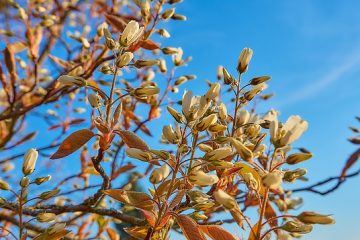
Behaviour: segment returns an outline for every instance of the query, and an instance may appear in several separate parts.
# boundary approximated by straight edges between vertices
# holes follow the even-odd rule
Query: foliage
[[[304,200],[295,196],[294,192],[309,191],[320,193],[316,188],[334,180],[338,181],[333,191],[347,178],[360,173],[347,173],[359,158],[359,149],[352,155],[339,176],[314,185],[293,189],[283,184],[304,181],[307,169],[295,167],[313,156],[306,148],[292,148],[292,144],[307,130],[308,123],[299,116],[290,116],[284,124],[278,120],[279,112],[273,109],[262,115],[256,112],[257,103],[271,99],[272,94],[264,94],[270,76],[260,76],[247,80],[246,75],[253,53],[252,49],[244,48],[232,72],[220,66],[216,82],[207,82],[208,87],[201,96],[194,96],[191,91],[185,91],[181,99],[177,94],[181,85],[191,83],[195,75],[177,73],[191,61],[190,57],[184,58],[182,48],[161,46],[159,38],[170,38],[169,32],[161,27],[171,21],[182,21],[187,19],[174,9],[180,0],[95,1],[91,4],[83,0],[49,1],[29,1],[25,4],[8,0],[0,2],[0,10],[5,20],[1,25],[0,35],[4,43],[3,58],[0,62],[0,151],[5,158],[0,160],[2,167],[0,186],[2,190],[0,218],[2,235],[20,239],[121,239],[111,223],[125,223],[123,231],[135,239],[170,239],[173,230],[181,233],[188,239],[240,239],[223,228],[222,223],[234,223],[252,240],[268,239],[276,235],[278,239],[289,239],[310,232],[315,224],[333,224],[332,216],[306,211],[294,213]],[[162,129],[162,139],[156,139],[156,129],[148,128],[150,122],[165,123],[160,119],[161,113],[173,117],[173,124],[166,124]],[[257,208],[256,220],[246,212],[248,208]],[[13,161],[23,157],[22,167],[14,169]],[[90,114],[83,118],[77,117],[88,110]],[[359,142],[356,136],[350,141],[358,146]],[[62,172],[56,172],[52,166],[58,166]],[[44,170],[55,174],[43,176]],[[65,168],[70,169],[71,174],[66,175]]]

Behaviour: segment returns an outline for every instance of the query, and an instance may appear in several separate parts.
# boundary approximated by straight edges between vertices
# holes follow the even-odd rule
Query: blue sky
[[[242,48],[250,47],[255,51],[247,77],[267,74],[272,76],[268,92],[275,92],[276,96],[267,103],[260,106],[259,111],[265,111],[271,107],[280,110],[282,120],[293,114],[299,114],[309,122],[309,129],[295,146],[304,146],[314,153],[314,159],[300,166],[308,168],[311,183],[331,175],[338,174],[349,154],[356,149],[346,139],[352,135],[347,126],[357,124],[353,117],[359,115],[360,105],[359,95],[360,91],[360,14],[360,2],[327,0],[313,1],[309,0],[295,1],[218,1],[214,0],[202,1],[192,1],[188,0],[177,7],[177,12],[184,14],[188,17],[188,22],[170,23],[171,39],[164,41],[164,45],[181,46],[186,54],[194,57],[185,71],[198,75],[196,82],[192,82],[191,88],[199,94],[205,91],[206,86],[203,80],[208,79],[215,82],[216,67],[220,64],[235,72],[236,61]],[[303,239],[325,239],[330,240],[343,239],[354,240],[358,239],[358,218],[360,211],[358,206],[360,178],[350,180],[334,193],[325,197],[312,194],[304,194],[305,204],[302,209],[334,214],[337,224],[330,226],[316,226],[311,234],[306,235]]]
[[[345,139],[351,136],[348,126],[357,124],[353,117],[360,114],[360,102],[359,97],[360,89],[360,32],[360,2],[355,0],[341,1],[334,0],[270,1],[206,0],[208,1],[185,0],[185,2],[177,6],[177,13],[185,14],[189,19],[185,22],[169,22],[166,26],[173,37],[163,40],[162,46],[181,46],[184,50],[184,56],[193,56],[193,61],[181,71],[188,74],[196,74],[198,79],[185,85],[180,89],[190,88],[197,94],[203,94],[207,87],[204,80],[215,81],[217,65],[222,64],[234,74],[238,56],[242,48],[250,46],[255,52],[246,78],[263,75],[272,75],[267,92],[275,92],[275,97],[268,102],[259,106],[259,111],[264,112],[271,108],[280,109],[282,121],[292,114],[299,114],[309,122],[309,129],[295,145],[304,147],[312,151],[315,155],[313,159],[301,165],[309,170],[308,176],[312,183],[329,176],[338,174],[348,156],[356,148]],[[334,193],[325,197],[312,194],[302,194],[306,202],[301,210],[315,210],[322,213],[333,213],[337,222],[334,226],[316,226],[313,232],[302,239],[318,239],[335,240],[340,239],[357,240],[360,210],[358,206],[360,177],[350,180]],[[161,124],[155,122],[148,127],[155,127],[155,134],[161,133],[161,126],[171,119],[165,115]],[[71,164],[71,159],[78,156],[73,155],[64,162],[54,162],[53,168],[63,164]],[[233,229],[233,233],[240,233],[239,229]],[[68,168],[69,173],[74,169]],[[182,95],[177,95],[178,100]]]

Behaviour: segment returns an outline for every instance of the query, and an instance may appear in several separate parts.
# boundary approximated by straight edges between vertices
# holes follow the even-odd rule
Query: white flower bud
[[[217,202],[222,205],[227,209],[232,209],[238,206],[238,205],[234,197],[231,196],[224,191],[220,189],[217,189],[213,194],[214,197],[216,201]]]
[[[253,54],[253,50],[249,48],[244,48],[242,51],[238,60],[238,64],[237,69],[240,73],[243,73],[247,71],[249,63],[251,59]]]
[[[152,159],[152,155],[148,152],[146,152],[136,148],[127,148],[126,151],[127,156],[143,161],[148,161]]]
[[[216,160],[224,159],[225,158],[229,156],[233,153],[233,151],[231,147],[223,147],[214,150],[210,152],[205,154],[204,158],[209,161]]]
[[[190,182],[197,185],[204,186],[209,186],[214,184],[218,182],[219,180],[219,178],[215,175],[207,174],[201,170],[200,170],[190,173],[189,178]]]
[[[36,218],[38,220],[36,221],[43,222],[50,222],[55,220],[56,218],[56,214],[52,213],[41,213],[39,214],[38,214]]]
[[[23,160],[23,165],[22,170],[24,174],[24,175],[28,175],[32,173],[35,169],[36,162],[38,157],[38,152],[36,149],[30,148],[25,154]]]
[[[120,55],[116,60],[116,66],[119,68],[121,68],[128,65],[130,63],[134,56],[132,52],[126,52],[122,54],[121,53],[121,57]]]
[[[154,184],[156,184],[163,180],[163,179],[167,178],[170,172],[170,170],[167,164],[165,164],[161,167],[153,170],[153,171],[150,176],[150,182]]]
[[[89,94],[88,96],[88,100],[90,104],[93,108],[99,108],[101,105],[101,97],[96,93],[92,93],[94,94]]]
[[[73,86],[75,85],[81,87],[86,85],[86,83],[85,79],[81,77],[77,77],[68,75],[61,75],[58,79],[59,82],[64,86]]]
[[[277,189],[281,186],[283,179],[283,175],[285,174],[279,170],[275,170],[275,171],[268,173],[262,178],[262,181],[265,186],[270,188],[271,189]]]

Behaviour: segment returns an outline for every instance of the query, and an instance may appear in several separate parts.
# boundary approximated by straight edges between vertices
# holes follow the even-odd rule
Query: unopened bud
[[[20,181],[20,185],[22,188],[26,188],[29,184],[30,181],[28,177],[23,177]]]
[[[243,159],[248,162],[252,162],[253,157],[253,152],[240,141],[235,139],[231,139],[233,140],[231,141],[237,152],[238,152],[242,159]]]
[[[42,222],[50,222],[56,219],[56,214],[52,213],[41,213],[37,215],[37,218],[36,216],[37,221]]]
[[[310,153],[294,153],[296,154],[292,154],[288,156],[286,160],[287,164],[293,165],[307,160],[311,158],[312,156],[312,154]]]
[[[159,35],[165,38],[169,38],[170,37],[170,33],[165,29],[159,29],[157,32]]]
[[[220,189],[214,192],[213,195],[216,201],[217,202],[222,205],[227,209],[232,209],[238,206],[238,205],[234,197],[231,196],[224,191]]]
[[[150,176],[150,182],[154,184],[156,184],[168,177],[168,176],[170,172],[169,166],[166,164],[165,163],[162,167],[154,169]]]
[[[176,110],[169,106],[167,108],[168,111],[178,123],[183,123],[185,121],[184,116],[180,113],[176,111]]]
[[[227,85],[229,85],[233,83],[234,81],[234,79],[229,73],[226,69],[226,68],[221,69],[223,70],[224,83]]]
[[[25,153],[23,161],[23,165],[22,170],[25,176],[26,175],[30,175],[35,169],[36,162],[38,157],[38,153],[36,149],[32,148]]]
[[[137,60],[134,64],[135,67],[137,68],[148,67],[159,64],[159,60],[156,60],[150,59],[148,60]]]
[[[89,94],[88,96],[88,100],[90,104],[93,108],[99,108],[101,106],[102,102],[101,101],[101,97],[96,93],[92,93],[94,94]]]
[[[187,17],[183,15],[174,13],[171,17],[171,19],[175,20],[186,21],[187,19]]]
[[[256,77],[251,80],[250,83],[252,85],[257,85],[269,80],[270,79],[272,78],[269,76],[259,76],[261,77]]]
[[[283,173],[281,171],[277,170],[274,171],[269,173],[265,175],[262,179],[263,184],[271,189],[277,189],[281,186],[283,177]]]
[[[303,168],[298,168],[300,169],[297,169],[290,171],[285,172],[284,175],[283,180],[287,181],[288,182],[293,182],[297,179],[305,175],[306,175],[307,171],[307,170]]]
[[[51,198],[56,195],[60,192],[60,189],[54,189],[50,191],[46,191],[40,194],[39,198],[43,200],[46,200]]]
[[[210,186],[218,182],[219,180],[219,178],[215,175],[207,174],[201,170],[197,170],[199,171],[191,172],[188,177],[191,183],[194,184],[201,186]]]
[[[334,218],[330,215],[324,215],[313,212],[310,212],[306,211],[297,216],[297,219],[306,224],[334,224],[335,222]]]
[[[51,177],[49,174],[48,176],[36,178],[35,181],[35,182],[37,185],[41,185],[41,184],[46,182],[50,180],[51,178]]]
[[[0,189],[5,190],[9,190],[10,189],[10,185],[5,181],[1,179],[0,180]]]
[[[81,87],[86,85],[86,83],[85,79],[81,77],[77,77],[68,75],[61,75],[58,79],[59,82],[64,86],[73,86],[75,85]]]
[[[290,222],[287,222],[283,225],[281,227],[282,230],[292,233],[296,233],[305,234],[311,232],[313,228],[312,225],[305,224],[298,222],[292,221],[288,221]]]
[[[247,71],[249,63],[252,57],[253,53],[252,49],[248,48],[244,48],[242,51],[238,60],[238,64],[237,69],[239,72],[239,73],[243,73]]]
[[[126,52],[124,53],[116,59],[116,66],[119,68],[121,68],[128,65],[133,58],[134,56],[132,52]]]
[[[143,161],[148,161],[152,159],[152,155],[148,152],[135,148],[127,148],[126,151],[127,156]]]
[[[196,124],[196,128],[198,131],[202,131],[206,130],[209,126],[215,124],[217,121],[217,116],[216,114],[212,114],[204,118],[199,122]]]
[[[161,14],[162,19],[166,20],[170,18],[175,12],[175,8],[171,8],[166,10],[162,13],[162,16]]]
[[[161,90],[157,87],[155,86],[145,86],[147,87],[142,87],[136,88],[133,92],[133,94],[137,97],[141,98],[154,95],[159,93],[160,91]]]

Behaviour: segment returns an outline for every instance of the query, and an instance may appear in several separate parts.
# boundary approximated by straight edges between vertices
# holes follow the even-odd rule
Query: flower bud
[[[60,192],[60,189],[54,189],[50,191],[46,191],[40,194],[39,198],[43,200],[46,200],[51,198],[56,195]]]
[[[298,222],[293,221],[289,221],[282,225],[281,228],[283,230],[292,233],[296,233],[305,234],[311,232],[313,228],[312,225],[309,225]]]
[[[0,180],[0,189],[5,190],[9,190],[10,189],[10,185],[5,181],[1,179]]]
[[[191,215],[192,218],[196,220],[205,220],[209,218],[205,215],[198,212],[193,212]]]
[[[253,152],[240,141],[233,138],[232,137],[231,141],[237,152],[241,157],[243,159],[248,162],[252,162],[253,157]]]
[[[184,76],[179,77],[178,79],[176,79],[174,84],[177,86],[178,86],[188,81],[188,79]]]
[[[165,38],[169,38],[170,37],[170,33],[165,29],[159,29],[157,32],[159,35]]]
[[[297,216],[297,219],[306,224],[334,224],[335,222],[335,221],[331,215],[324,215],[313,212],[305,211],[307,212],[302,212],[301,214]]]
[[[199,203],[200,202],[204,202],[209,200],[209,196],[206,194],[202,192],[197,190],[192,190],[194,191],[190,191],[187,193],[192,201]]]
[[[133,92],[133,94],[137,97],[141,98],[154,95],[159,93],[160,91],[160,89],[158,87],[154,86],[144,86],[146,87],[142,87],[136,88]]]
[[[241,126],[247,123],[248,123],[248,122],[250,118],[250,114],[247,110],[243,109],[242,109],[238,111],[237,117],[236,121],[237,119],[237,126]]]
[[[106,74],[113,74],[114,70],[113,72],[113,68],[106,64],[102,66],[101,66],[99,70],[101,73]]]
[[[63,231],[66,226],[66,223],[57,223],[53,225],[54,226],[49,227],[47,231],[50,235],[54,235],[59,232]]]
[[[116,62],[115,62],[117,67],[120,68],[121,68],[128,65],[130,63],[134,56],[132,52],[125,52],[119,56],[116,60]]]
[[[169,152],[162,150],[157,150],[151,149],[150,152],[164,160],[168,160],[170,157],[171,156]]]
[[[220,105],[218,107],[218,111],[219,119],[225,121],[227,118],[228,117],[226,105],[224,103],[220,103]]]
[[[175,12],[175,8],[171,8],[166,10],[162,13],[162,16],[161,14],[162,19],[166,20],[170,18]]]
[[[300,169],[297,169],[290,171],[285,172],[283,179],[284,180],[288,182],[293,182],[297,179],[305,175],[306,175],[307,171],[307,170],[303,168],[298,168]]]
[[[81,77],[77,77],[68,75],[61,75],[58,79],[59,82],[64,86],[73,86],[75,85],[81,87],[86,85],[86,83],[85,79]]]
[[[172,125],[167,125],[163,127],[163,132],[162,130],[163,136],[169,143],[173,143],[174,144],[178,142],[180,138],[180,137],[172,127]]]
[[[272,78],[269,76],[259,76],[261,77],[256,77],[252,79],[251,78],[250,84],[253,85],[257,85],[267,81]]]
[[[288,156],[286,160],[287,164],[293,165],[307,160],[311,158],[312,156],[312,154],[310,153],[294,153],[296,154],[292,154]]]
[[[171,47],[165,47],[160,50],[165,54],[170,54],[168,55],[177,54],[179,52],[179,48]]]
[[[127,148],[126,151],[127,156],[143,161],[148,161],[152,159],[152,155],[148,152],[146,152],[142,150],[135,148]]]
[[[251,59],[253,54],[253,50],[249,48],[244,48],[242,51],[238,60],[238,64],[237,69],[239,73],[243,73],[247,71],[249,63]]]
[[[24,175],[30,175],[35,169],[36,162],[38,157],[38,153],[36,149],[32,148],[25,153],[23,160],[23,165],[22,170]]]
[[[256,85],[250,90],[244,94],[244,98],[248,101],[250,101],[257,95],[267,88],[269,86],[265,83],[261,83],[261,84]]]
[[[147,60],[137,60],[134,64],[135,67],[137,68],[148,67],[159,64],[159,60],[149,59]]]
[[[107,27],[105,28],[103,28],[103,34],[105,38],[105,44],[110,50],[114,50],[117,46],[117,44],[115,40],[113,38],[110,32]]]
[[[30,181],[28,177],[22,177],[22,179],[20,181],[20,185],[22,188],[26,188],[29,184]]]
[[[187,19],[187,17],[183,15],[174,13],[171,17],[171,19],[175,20],[186,21]]]
[[[102,36],[104,35],[104,29],[107,29],[108,28],[108,24],[105,22],[103,23],[101,23],[97,28],[97,35],[101,37]]]
[[[224,131],[227,129],[227,126],[220,124],[214,124],[210,126],[209,125],[208,129],[210,132],[214,132],[216,133]]]
[[[170,172],[169,166],[166,164],[165,163],[162,167],[154,169],[150,176],[150,181],[151,183],[156,184],[167,178]]]
[[[259,191],[260,185],[260,184],[255,178],[251,172],[248,172],[243,174],[243,178],[249,189],[256,190],[254,191]]]
[[[50,222],[56,219],[56,214],[52,213],[42,213],[38,214],[36,218],[38,222]]]
[[[35,182],[37,185],[41,185],[41,184],[46,182],[50,180],[51,178],[51,177],[49,174],[48,176],[36,178],[35,181]]]
[[[88,95],[88,100],[90,104],[93,108],[98,108],[100,107],[102,103],[101,102],[101,98],[97,93],[93,93]]]
[[[219,180],[219,178],[215,175],[207,174],[201,170],[197,170],[199,171],[191,172],[189,175],[189,179],[192,184],[194,184],[202,186],[210,186],[218,182]]]
[[[206,144],[199,144],[198,147],[200,150],[206,153],[210,152],[214,149],[212,147]]]
[[[215,124],[217,121],[217,116],[216,114],[212,114],[204,118],[199,122],[196,124],[196,128],[198,131],[202,131],[206,130],[209,126]]]
[[[206,211],[207,209],[211,209],[215,204],[214,202],[210,201],[203,201],[205,202],[201,202],[197,204],[194,206],[193,207],[194,210],[199,211]]]
[[[215,99],[215,98],[219,96],[220,88],[221,87],[219,83],[215,83],[213,84],[212,84],[207,92],[204,97],[205,97],[206,101],[210,101]]]
[[[214,197],[216,201],[217,202],[222,205],[227,209],[232,209],[238,206],[238,205],[234,197],[231,196],[224,191],[220,189],[217,189],[213,194]]]
[[[178,123],[183,123],[185,121],[184,116],[180,113],[176,111],[176,110],[169,106],[167,108],[168,111],[172,116]]]
[[[166,61],[164,59],[160,59],[159,62],[159,68],[162,73],[168,72],[167,71]]]
[[[210,161],[215,160],[223,159],[229,156],[233,153],[233,151],[231,147],[223,147],[214,150],[208,153],[206,153],[204,157],[205,159]]]
[[[133,20],[131,20],[126,26],[123,32],[120,37],[119,41],[121,46],[125,47],[129,46],[133,43],[139,39],[142,34],[144,30],[144,27],[139,27],[139,23]]]
[[[281,186],[283,177],[283,173],[281,171],[277,170],[274,171],[269,173],[267,173],[262,179],[262,181],[265,186],[270,188],[271,189],[277,189]]]
[[[223,72],[224,82],[226,85],[229,85],[233,83],[234,81],[234,79],[229,73],[226,69],[227,68],[223,68]]]

